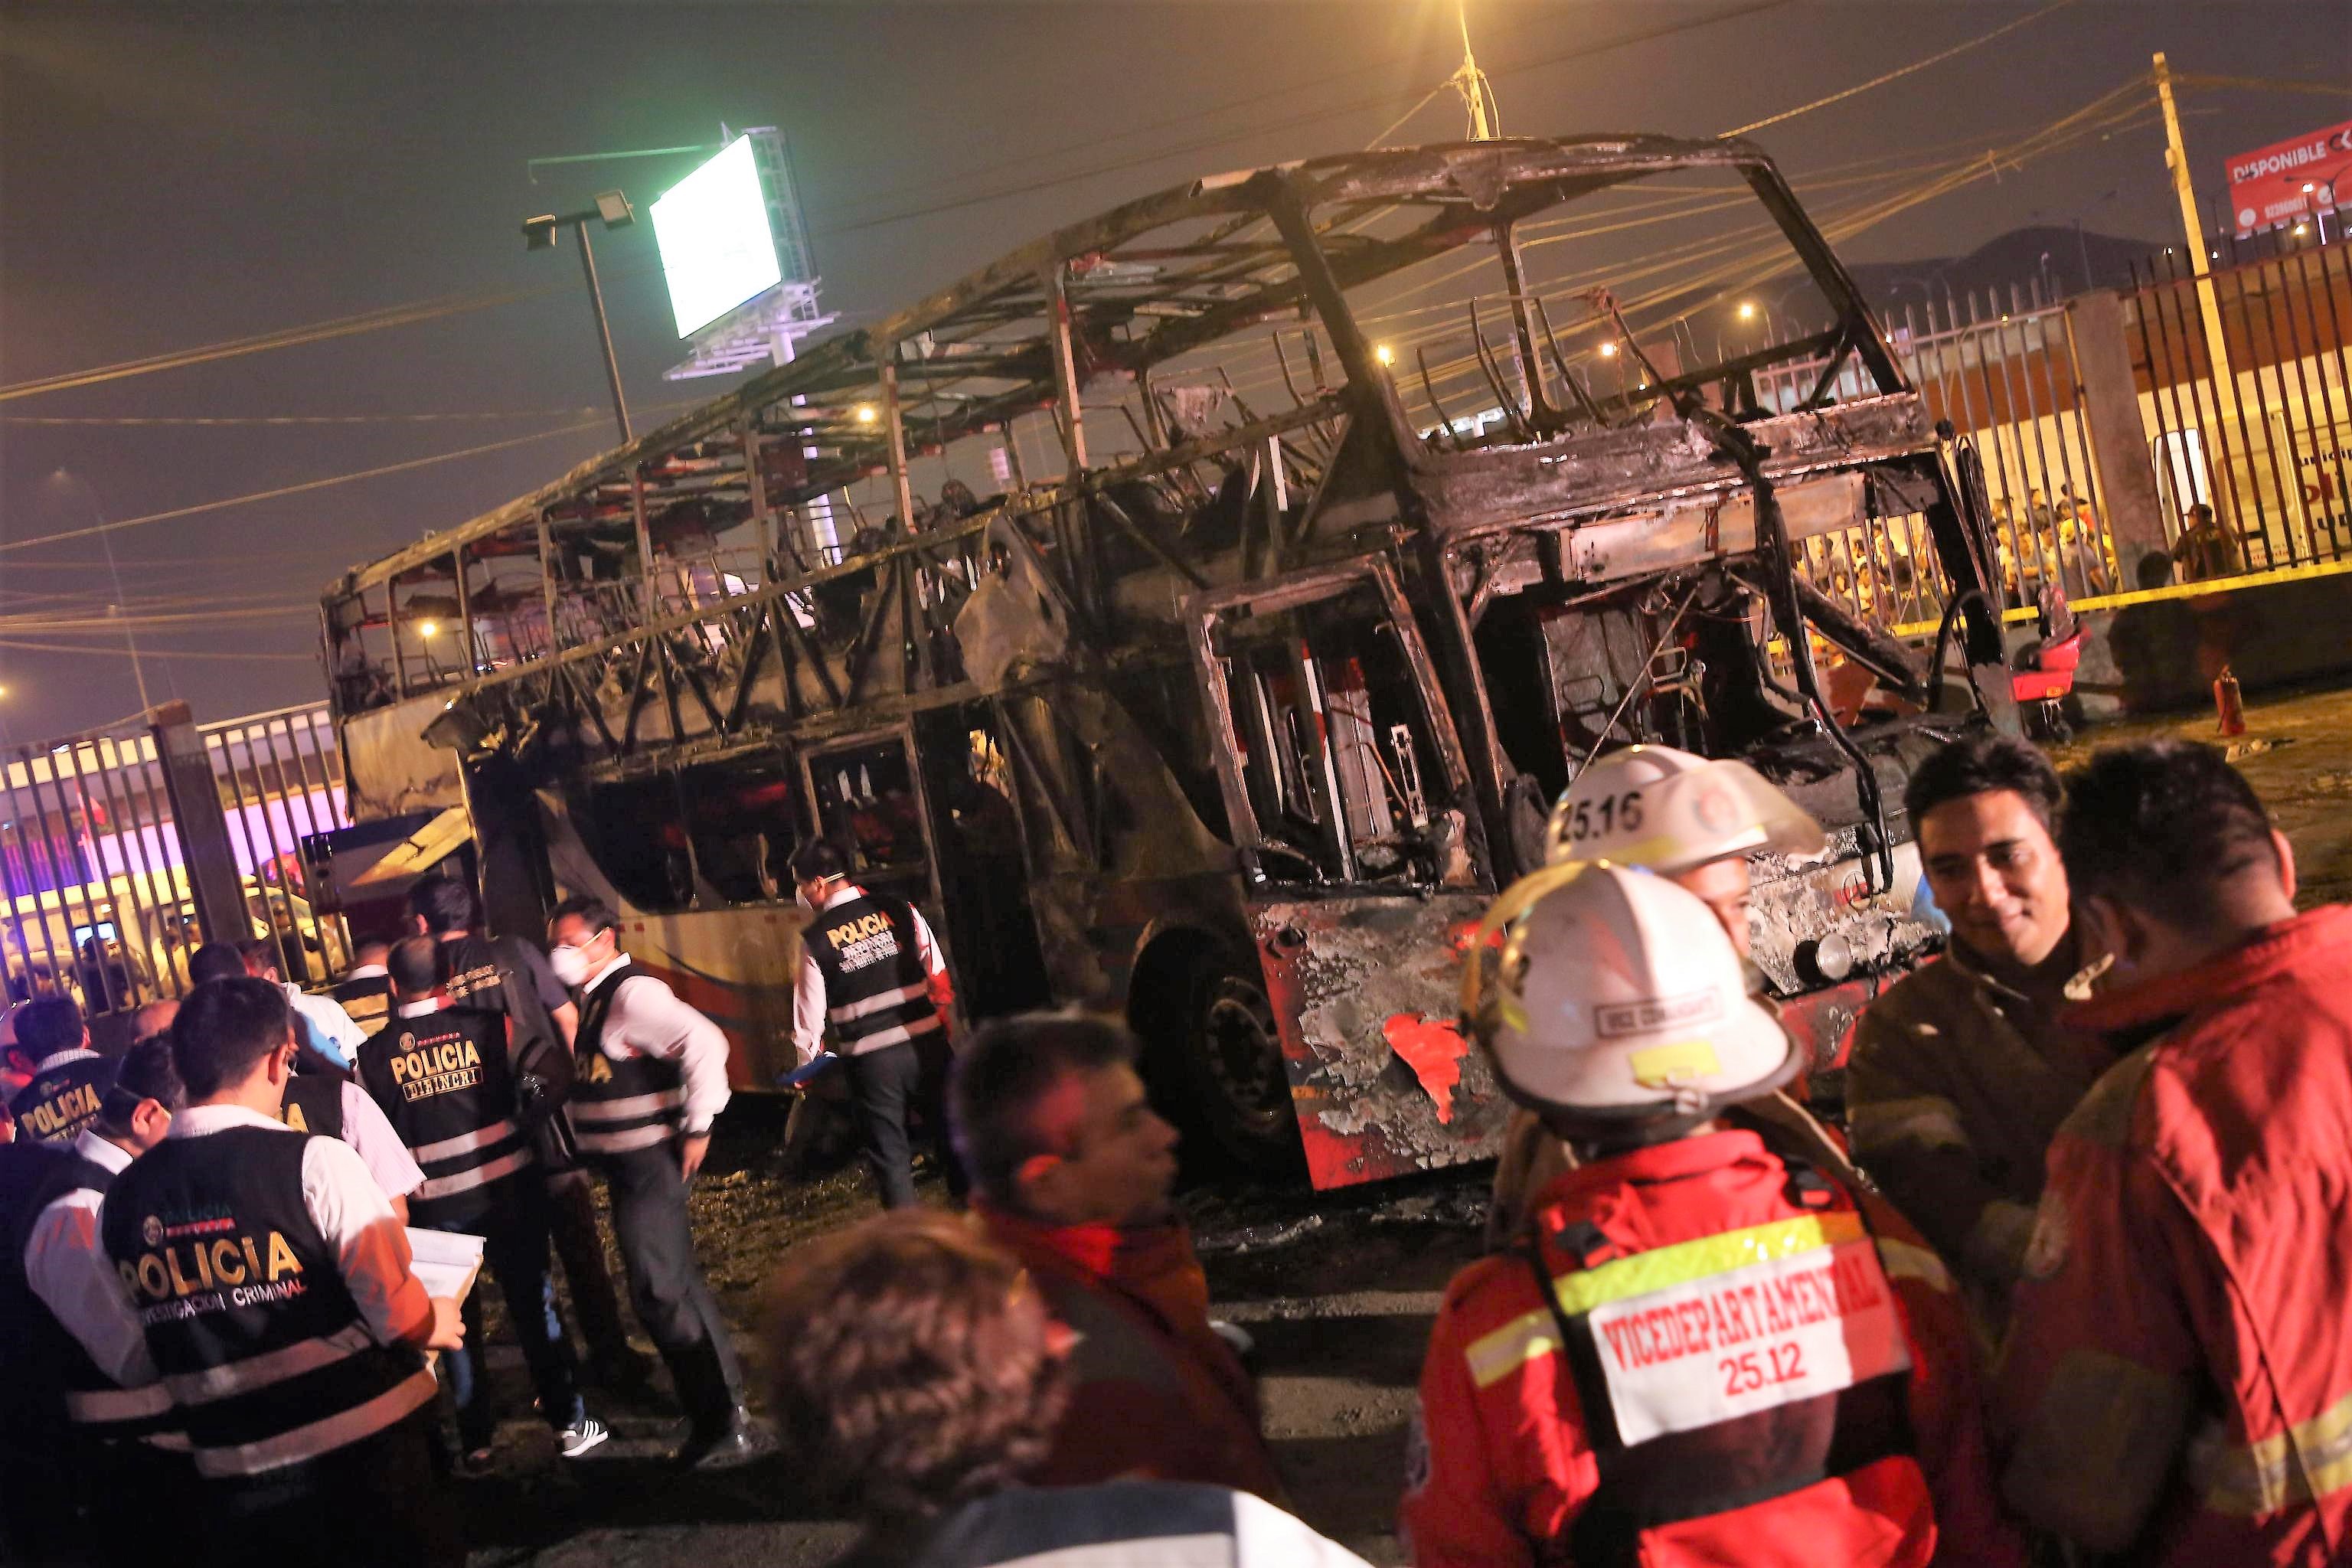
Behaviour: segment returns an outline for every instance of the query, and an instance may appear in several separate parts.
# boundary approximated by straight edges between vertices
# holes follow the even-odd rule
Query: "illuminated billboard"
[[[685,338],[780,282],[782,274],[751,137],[740,136],[653,203],[650,211],[679,337]]]

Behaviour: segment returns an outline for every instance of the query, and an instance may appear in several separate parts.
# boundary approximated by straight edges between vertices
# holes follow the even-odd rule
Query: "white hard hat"
[[[1697,1118],[1768,1093],[1794,1078],[1803,1059],[1775,1017],[1748,997],[1740,961],[1715,915],[1697,899],[1661,875],[1616,866],[1570,864],[1535,873],[1504,895],[1483,930],[1511,926],[1491,995],[1477,999],[1475,980],[1465,984],[1466,1010],[1507,1092],[1530,1107],[1579,1112],[1602,1120],[1644,1121],[1673,1114]]]
[[[1743,762],[1711,760],[1669,747],[1636,744],[1612,752],[1586,766],[1559,800],[1547,829],[1547,862],[1605,860],[1674,874],[1720,858],[1763,849],[1791,855],[1819,854],[1827,845],[1822,827],[1811,816]]]

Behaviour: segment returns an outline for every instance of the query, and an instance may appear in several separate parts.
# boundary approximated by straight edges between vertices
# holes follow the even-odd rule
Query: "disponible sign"
[[[2239,237],[2336,208],[2352,195],[2352,121],[2348,121],[2229,159],[2230,203]]]

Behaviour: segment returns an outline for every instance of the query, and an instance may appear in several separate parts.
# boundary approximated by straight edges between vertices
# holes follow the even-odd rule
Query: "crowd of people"
[[[1748,855],[1820,853],[1820,825],[1744,764],[1637,747],[1586,768],[1555,814],[1548,867],[1501,893],[1472,946],[1464,1021],[1517,1112],[1497,1166],[1486,1254],[1454,1279],[1430,1333],[1397,1520],[1416,1564],[2327,1564],[2352,1561],[2352,1345],[2342,1306],[2352,1243],[2352,912],[2294,908],[2294,858],[2245,780],[2211,748],[2166,741],[2106,749],[2063,780],[2026,743],[1987,732],[1955,741],[1915,771],[1906,805],[1950,951],[1888,987],[1859,1019],[1846,1081],[1850,1139],[1807,1109],[1807,1058],[1751,981]],[[858,887],[827,846],[793,862],[812,925],[794,1020],[803,1061],[847,1073],[880,1215],[789,1252],[761,1326],[770,1421],[746,1413],[743,1368],[696,1260],[686,1200],[727,1097],[725,1036],[626,954],[611,910],[580,898],[556,910],[548,946],[480,937],[462,883],[420,884],[414,936],[362,951],[341,997],[381,1020],[357,1042],[253,951],[199,950],[189,995],[116,1060],[98,1056],[69,999],[20,1008],[16,1037],[38,1055],[0,1159],[0,1304],[9,1561],[123,1563],[152,1554],[152,1516],[188,1520],[173,1549],[202,1560],[399,1563],[454,1562],[447,1473],[490,1461],[496,1427],[477,1294],[427,1289],[426,1232],[478,1237],[558,1453],[582,1459],[608,1437],[583,1390],[642,1381],[604,1272],[588,1181],[605,1185],[630,1300],[687,1418],[677,1463],[731,1468],[780,1443],[791,1484],[860,1522],[843,1568],[1360,1563],[1296,1518],[1263,1423],[1248,1337],[1218,1321],[1175,1194],[1177,1133],[1151,1108],[1126,1027],[1079,1013],[1016,1015],[950,1041],[950,988],[920,913]],[[960,1214],[917,1201],[910,1119],[933,1137]],[[560,1261],[590,1354],[583,1365],[552,1287]]]

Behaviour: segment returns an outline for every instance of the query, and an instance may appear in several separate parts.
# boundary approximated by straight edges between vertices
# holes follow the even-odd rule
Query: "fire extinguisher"
[[[2219,734],[2224,737],[2242,736],[2246,730],[2240,683],[2231,667],[2225,665],[2212,687],[2219,724]]]

